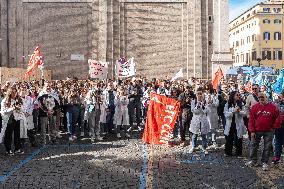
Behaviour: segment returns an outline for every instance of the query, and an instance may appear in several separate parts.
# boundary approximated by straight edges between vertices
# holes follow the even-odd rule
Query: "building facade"
[[[237,66],[249,65],[254,66],[259,66],[261,65],[269,67],[273,67],[277,69],[282,69],[284,65],[283,55],[282,57],[284,43],[283,38],[283,34],[284,30],[283,26],[284,10],[284,0],[270,0],[256,5],[251,8],[231,22],[229,26],[230,46],[234,61],[234,65]]]
[[[172,76],[182,68],[186,78],[193,77],[211,79],[212,69],[212,62],[229,64],[229,60],[224,57],[230,47],[223,44],[229,44],[227,27],[228,19],[228,0],[0,0],[0,64],[4,67],[15,67],[26,68],[29,57],[36,45],[40,45],[45,61],[45,67],[52,71],[53,79],[63,79],[68,76],[82,78],[86,78],[88,74],[88,59],[93,59],[110,62],[109,77],[115,77],[114,73],[116,60],[122,56],[129,58],[134,57],[137,68],[137,74],[141,76],[158,77]]]

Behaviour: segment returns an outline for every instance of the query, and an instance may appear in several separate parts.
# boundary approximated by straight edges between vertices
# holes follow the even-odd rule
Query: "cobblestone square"
[[[89,139],[74,143],[64,143],[65,138],[57,145],[49,145],[39,148],[32,148],[23,155],[11,156],[13,157],[4,156],[4,150],[1,145],[0,188],[67,188],[133,188],[217,188],[282,188],[284,183],[281,173],[283,171],[282,164],[277,167],[271,168],[271,171],[263,172],[260,167],[252,169],[245,166],[246,158],[240,159],[224,156],[222,147],[210,150],[208,156],[201,152],[197,151],[192,154],[188,153],[190,146],[181,146],[177,145],[172,147],[151,145],[146,145],[137,137],[126,140],[111,140],[90,144]],[[246,148],[244,153],[247,154]]]

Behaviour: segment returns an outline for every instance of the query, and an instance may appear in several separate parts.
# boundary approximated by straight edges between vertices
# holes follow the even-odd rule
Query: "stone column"
[[[214,0],[213,5],[214,14],[213,45],[214,45],[213,49],[212,62],[213,62],[212,75],[213,77],[218,65],[222,66],[223,70],[227,70],[228,68],[232,66],[233,62],[232,56],[230,52],[229,41],[229,30],[228,26],[229,20],[229,7],[228,0]]]
[[[195,41],[195,62],[195,77],[202,78],[203,73],[202,72],[202,67],[203,63],[202,60],[202,32],[201,13],[202,12],[201,7],[201,1],[203,0],[194,0],[195,4]]]
[[[8,35],[8,6],[9,0],[0,0],[1,16],[0,18],[1,30],[0,29],[1,35],[0,33],[1,39],[0,43],[1,45],[1,55],[2,53],[1,62],[1,66],[4,67],[8,67],[9,58],[8,42],[9,44]]]
[[[107,61],[107,28],[108,30],[107,23],[107,1],[109,0],[99,0],[98,9],[98,47],[98,57],[97,57],[99,61]]]

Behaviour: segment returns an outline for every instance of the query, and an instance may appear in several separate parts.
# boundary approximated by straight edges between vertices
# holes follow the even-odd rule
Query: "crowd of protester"
[[[250,160],[247,165],[256,167],[258,150],[262,137],[264,144],[261,162],[263,170],[267,170],[270,154],[274,151],[272,162],[276,164],[280,161],[284,139],[284,125],[282,121],[282,115],[284,115],[284,92],[276,98],[272,98],[265,86],[252,85],[252,92],[248,92],[243,85],[239,85],[232,81],[222,81],[216,91],[211,83],[194,79],[176,81],[140,78],[135,78],[115,81],[111,80],[101,81],[81,80],[75,79],[38,82],[39,81],[12,83],[7,82],[1,89],[0,94],[1,106],[0,143],[4,142],[7,155],[23,154],[25,143],[29,142],[32,147],[49,144],[57,144],[64,134],[68,134],[68,140],[74,142],[88,136],[92,142],[104,140],[111,136],[119,139],[123,137],[131,138],[134,130],[143,131],[151,91],[180,101],[181,105],[180,113],[174,128],[172,141],[177,140],[179,145],[185,145],[187,135],[191,140],[191,147],[188,153],[194,153],[198,147],[197,140],[199,135],[202,140],[201,150],[208,155],[208,146],[215,148],[221,144],[217,142],[218,130],[223,129],[225,137],[225,156],[236,156],[240,158],[243,156],[243,137],[247,135],[250,141]]]

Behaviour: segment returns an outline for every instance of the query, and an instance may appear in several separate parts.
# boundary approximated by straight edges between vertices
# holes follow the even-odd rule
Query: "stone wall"
[[[91,58],[112,63],[109,71],[113,73],[115,61],[121,56],[128,58],[134,57],[137,67],[137,74],[150,77],[159,77],[172,76],[182,67],[186,78],[192,76],[206,78],[210,77],[212,47],[208,45],[208,40],[214,43],[212,38],[213,24],[208,22],[208,17],[213,6],[212,0],[104,0],[0,0],[1,4],[0,24],[1,32],[1,44],[0,53],[2,66],[26,68],[28,60],[28,55],[32,53],[35,46],[40,45],[42,53],[45,58],[46,68],[52,70],[54,79],[62,79],[68,76],[75,76],[81,78],[87,78],[88,68],[87,60]],[[84,56],[84,59],[71,61],[71,54]]]
[[[0,67],[0,82],[2,85],[6,83],[7,81],[10,82],[26,81],[30,81],[34,80],[39,81],[41,80],[41,75],[42,75],[40,70],[36,68],[30,77],[26,79],[24,79],[24,74],[26,73],[26,69],[18,68],[12,68]],[[51,80],[52,73],[51,70],[45,70],[44,75],[45,80]]]

